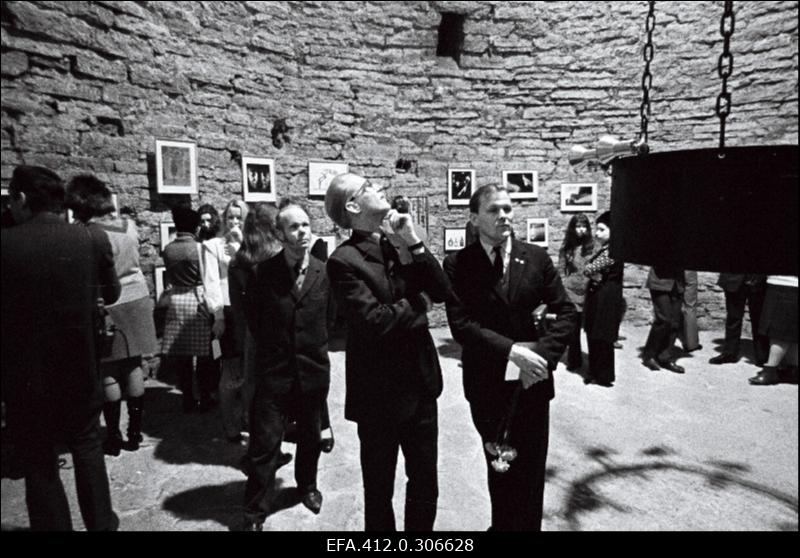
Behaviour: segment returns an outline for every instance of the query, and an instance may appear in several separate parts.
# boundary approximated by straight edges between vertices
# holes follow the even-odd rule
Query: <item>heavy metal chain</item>
[[[731,95],[727,88],[727,81],[733,70],[733,56],[730,51],[730,39],[734,31],[735,21],[733,9],[733,1],[724,1],[724,10],[720,25],[720,32],[723,38],[723,51],[718,60],[718,74],[722,81],[722,89],[717,98],[716,103],[716,113],[720,121],[720,138],[719,145],[720,149],[724,149],[725,143],[725,138],[726,120],[730,113],[731,107]]]
[[[652,34],[655,27],[655,17],[654,13],[655,1],[651,0],[649,3],[649,10],[647,15],[645,28],[647,35],[646,42],[643,51],[643,56],[645,63],[645,67],[642,76],[641,85],[643,96],[640,108],[641,123],[640,138],[640,142],[647,143],[648,137],[648,124],[650,120],[651,113],[650,98],[650,91],[652,84],[652,75],[650,69],[650,64],[653,58],[654,50],[652,40]]]

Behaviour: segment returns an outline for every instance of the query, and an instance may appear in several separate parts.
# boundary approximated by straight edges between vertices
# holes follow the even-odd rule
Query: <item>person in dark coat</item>
[[[623,262],[612,259],[608,254],[608,244],[610,240],[610,212],[606,211],[596,219],[595,236],[600,245],[599,250],[589,258],[583,273],[590,279],[586,289],[585,307],[585,326],[589,347],[589,368],[585,383],[594,382],[599,385],[611,387],[615,379],[614,343],[618,337],[623,300],[622,295]]]
[[[99,356],[95,346],[98,299],[109,305],[120,296],[120,285],[115,270],[111,244],[106,234],[96,225],[70,225],[64,219],[62,210],[65,194],[63,182],[55,173],[42,167],[22,166],[14,170],[9,187],[16,226],[4,230],[2,236],[2,390],[7,409],[8,430],[23,462],[28,512],[31,530],[72,530],[72,524],[68,501],[59,475],[58,454],[61,445],[66,444],[72,454],[79,507],[87,531],[116,530],[120,522],[112,508],[99,419],[104,397],[98,367]]]
[[[685,271],[681,269],[654,267],[650,269],[645,285],[650,291],[653,304],[655,317],[644,348],[642,358],[643,365],[651,370],[657,371],[663,368],[672,372],[681,374],[685,372],[684,368],[676,363],[670,354],[672,345],[679,334],[681,319],[681,311],[685,286]]]
[[[563,286],[557,270],[544,248],[514,240],[512,233],[513,211],[508,191],[488,184],[478,189],[470,200],[470,219],[478,232],[479,240],[446,258],[443,265],[454,290],[446,305],[448,320],[453,337],[462,347],[463,382],[465,396],[469,403],[474,424],[484,445],[495,441],[515,391],[518,398],[514,413],[511,417],[508,442],[519,453],[506,472],[498,472],[492,465],[494,457],[485,451],[491,504],[492,530],[513,531],[537,531],[541,529],[546,459],[549,436],[549,402],[554,396],[554,384],[552,375],[576,325],[576,311]],[[542,304],[547,304],[547,311],[557,316],[543,337],[538,337],[532,313]],[[520,369],[516,377],[506,378],[509,361]],[[522,392],[516,391],[521,380]]]
[[[283,244],[283,251],[258,265],[255,280],[246,288],[244,312],[256,346],[255,391],[250,413],[250,443],[248,451],[248,480],[245,490],[244,517],[246,530],[261,530],[264,521],[274,506],[275,474],[280,464],[281,446],[290,409],[294,411],[298,432],[295,477],[303,504],[314,513],[319,513],[322,503],[322,494],[317,487],[317,471],[320,454],[321,412],[328,393],[330,378],[330,364],[328,354],[329,285],[324,261],[311,252],[311,238],[310,219],[299,201],[288,199],[281,203],[277,217],[278,236]]]
[[[708,361],[715,365],[738,362],[740,355],[740,341],[745,308],[747,306],[749,312],[753,342],[754,361],[760,367],[766,362],[769,350],[769,339],[758,332],[765,297],[766,281],[766,275],[748,274],[720,273],[717,284],[724,290],[726,307],[725,338],[721,353]]]
[[[429,332],[427,314],[431,302],[443,302],[449,295],[448,281],[437,261],[416,234],[411,215],[393,212],[381,186],[354,174],[343,174],[333,179],[326,193],[325,206],[328,216],[340,227],[354,229],[351,237],[337,248],[328,260],[327,268],[338,311],[347,323],[345,418],[357,423],[364,488],[365,531],[392,531],[396,529],[392,501],[398,452],[401,447],[405,458],[407,479],[404,528],[408,531],[431,531],[434,525],[438,495],[437,463],[438,443],[437,399],[442,390],[442,377],[436,348]],[[381,232],[381,225],[386,217],[393,232],[392,238]]]

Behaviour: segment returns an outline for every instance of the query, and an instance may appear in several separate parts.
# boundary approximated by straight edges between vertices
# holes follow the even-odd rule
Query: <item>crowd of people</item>
[[[367,531],[396,530],[392,501],[397,457],[402,450],[406,464],[405,530],[432,531],[437,514],[438,399],[443,386],[438,354],[429,330],[428,315],[434,304],[443,303],[454,340],[462,346],[463,389],[485,453],[492,530],[540,530],[555,369],[565,351],[567,370],[584,372],[584,382],[613,387],[620,326],[625,309],[622,285],[623,263],[610,257],[611,213],[600,213],[592,224],[584,213],[571,217],[555,264],[544,248],[519,241],[513,235],[514,209],[507,189],[493,184],[479,187],[469,197],[469,243],[439,264],[401,199],[387,200],[386,187],[350,172],[333,178],[325,196],[325,211],[332,221],[353,234],[332,253],[313,233],[305,201],[288,197],[275,204],[229,201],[220,215],[212,204],[172,208],[177,237],[163,249],[166,288],[154,305],[166,310],[163,335],[157,340],[152,299],[140,263],[138,230],[132,217],[115,211],[110,187],[92,175],[78,175],[66,184],[48,168],[24,166],[15,169],[9,186],[13,221],[2,233],[2,330],[4,349],[2,353],[3,392],[8,428],[23,464],[30,525],[35,531],[72,529],[66,494],[58,473],[58,448],[65,443],[72,453],[80,512],[88,530],[115,530],[120,523],[112,508],[104,457],[140,448],[145,412],[143,358],[160,353],[164,375],[172,373],[181,392],[183,413],[207,412],[218,405],[222,431],[231,443],[248,445],[241,465],[248,478],[242,504],[242,529],[260,531],[275,506],[276,471],[294,457],[281,451],[282,441],[297,442],[294,473],[303,506],[320,513],[324,496],[317,483],[318,460],[335,447],[326,398],[330,387],[329,335],[338,317],[346,327],[345,418],[357,423],[364,496],[364,526]],[[797,277],[720,274],[727,310],[724,348],[711,365],[738,362],[744,307],[749,306],[756,362],[764,368],[749,383],[762,386],[797,380]],[[696,272],[653,267],[647,279],[655,316],[641,357],[645,368],[683,373],[674,356],[679,338],[686,353],[699,350]],[[122,399],[129,414],[125,439],[120,429]],[[588,342],[588,363],[582,355],[582,330]],[[66,223],[63,207],[71,208],[76,223]],[[543,328],[539,309],[549,316]]]

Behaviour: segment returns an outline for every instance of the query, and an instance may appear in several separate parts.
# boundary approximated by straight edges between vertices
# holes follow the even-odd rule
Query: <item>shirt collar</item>
[[[494,246],[487,243],[480,237],[479,241],[484,251],[487,255],[489,257],[490,261],[494,261]],[[499,245],[503,247],[503,252],[504,258],[510,254],[511,250],[511,245],[512,237],[510,236],[506,238],[503,244]]]

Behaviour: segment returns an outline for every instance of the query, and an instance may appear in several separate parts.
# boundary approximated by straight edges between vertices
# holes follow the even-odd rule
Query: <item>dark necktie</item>
[[[504,272],[503,259],[502,246],[494,246],[493,250],[495,257],[494,261],[493,266],[497,279],[502,279]]]

